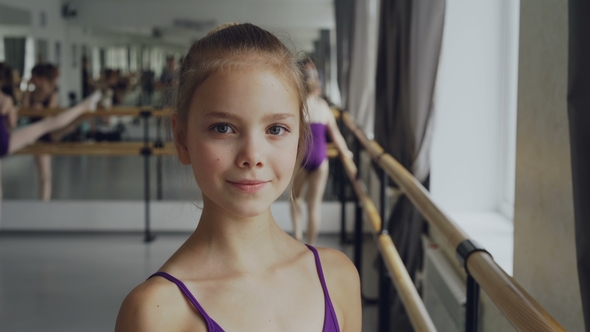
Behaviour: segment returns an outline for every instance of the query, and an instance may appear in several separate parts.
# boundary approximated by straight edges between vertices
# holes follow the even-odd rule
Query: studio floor
[[[150,244],[143,243],[141,234],[103,233],[4,233],[0,234],[0,331],[16,332],[112,331],[121,302],[129,291],[158,269],[189,235],[188,233],[176,234],[161,234]],[[363,293],[373,297],[377,292],[377,275],[372,263],[375,258],[376,250],[371,238],[366,238],[364,246]],[[341,245],[337,235],[321,235],[316,245],[342,250],[350,256],[353,248],[349,245]],[[376,331],[377,306],[365,306],[363,310],[363,331]]]

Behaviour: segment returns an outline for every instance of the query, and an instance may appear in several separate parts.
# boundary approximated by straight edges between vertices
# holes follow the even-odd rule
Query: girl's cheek
[[[229,146],[221,145],[214,145],[212,146],[208,146],[204,148],[204,154],[211,164],[212,163],[217,164],[228,160],[233,150],[227,147]]]
[[[199,159],[201,163],[208,165],[216,165],[222,163],[224,160],[224,155],[220,149],[213,148],[209,147],[203,147],[194,152],[199,155],[198,159]]]
[[[293,172],[296,167],[297,152],[297,148],[295,145],[295,148],[291,149],[288,154],[283,157],[278,159],[281,163],[281,167],[284,171],[286,176],[287,175],[292,175]]]

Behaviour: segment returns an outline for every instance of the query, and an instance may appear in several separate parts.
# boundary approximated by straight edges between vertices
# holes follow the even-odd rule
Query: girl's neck
[[[203,209],[199,224],[196,230],[187,242],[188,246],[200,252],[206,252],[208,258],[216,257],[215,260],[220,260],[227,266],[232,266],[237,270],[246,271],[263,270],[285,259],[281,255],[286,252],[286,245],[292,244],[293,239],[282,230],[276,223],[269,208],[259,216],[243,218],[232,215],[215,204],[210,204],[206,202]]]

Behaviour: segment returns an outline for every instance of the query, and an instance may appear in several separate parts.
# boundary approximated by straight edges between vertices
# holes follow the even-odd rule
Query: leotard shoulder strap
[[[340,332],[337,318],[328,290],[325,280],[321,263],[319,255],[316,248],[310,245],[305,245],[313,252],[315,259],[316,266],[324,294],[325,300],[325,316],[324,321],[323,332]]]
[[[162,277],[176,284],[181,291],[184,295],[198,311],[201,314],[205,321],[209,332],[225,332],[206,312],[183,282],[169,274],[165,272],[157,272],[153,274],[147,279],[157,276]]]

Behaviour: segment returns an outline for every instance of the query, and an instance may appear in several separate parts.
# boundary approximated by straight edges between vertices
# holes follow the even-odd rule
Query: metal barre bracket
[[[145,147],[140,150],[140,154],[144,156],[148,156],[152,155],[152,149],[148,147]]]
[[[382,151],[382,152],[378,154],[375,158],[375,162],[379,163],[382,157],[387,154],[385,151]]]
[[[481,251],[486,253],[492,255],[475,241],[470,239],[466,239],[460,243],[457,247],[456,252],[457,260],[458,258],[460,264],[465,270],[469,274],[466,263],[469,256],[475,252]]]
[[[152,115],[152,111],[150,110],[142,110],[140,113],[141,117],[148,118]]]

